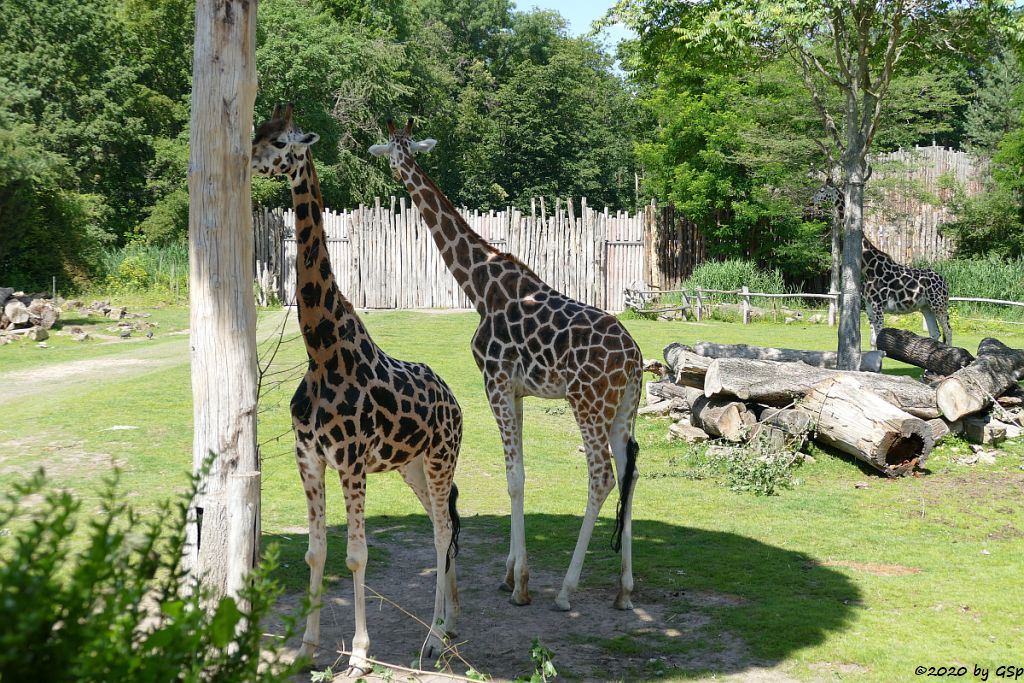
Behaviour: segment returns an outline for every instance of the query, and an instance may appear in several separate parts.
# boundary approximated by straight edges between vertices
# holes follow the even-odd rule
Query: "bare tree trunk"
[[[861,345],[860,318],[862,286],[861,264],[863,244],[863,203],[864,181],[863,163],[859,158],[860,146],[857,146],[858,157],[850,169],[848,163],[845,171],[849,174],[843,188],[845,199],[844,237],[842,267],[842,288],[840,298],[840,319],[838,335],[838,368],[846,370],[859,369]]]
[[[255,342],[254,249],[250,180],[251,135],[256,84],[255,59],[256,3],[245,0],[201,0],[197,1],[189,176],[190,213],[189,229],[191,360],[194,410],[193,472],[201,473],[208,458],[213,457],[209,470],[201,475],[201,490],[191,511],[184,562],[186,570],[218,596],[244,584],[237,572],[247,572],[259,551],[259,510],[258,461],[256,438],[257,367]],[[230,518],[229,506],[246,512],[246,520]],[[229,491],[249,499],[229,501]],[[232,531],[248,537],[231,539]],[[232,552],[248,557],[231,559]]]

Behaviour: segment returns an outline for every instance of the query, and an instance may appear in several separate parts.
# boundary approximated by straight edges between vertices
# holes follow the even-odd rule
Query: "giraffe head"
[[[276,105],[271,118],[260,125],[255,132],[252,147],[252,169],[254,173],[265,176],[284,175],[295,177],[305,162],[308,147],[319,140],[319,135],[312,133],[305,133],[294,127],[292,116],[293,105],[289,103],[284,106]]]
[[[387,123],[389,135],[388,144],[377,144],[370,146],[369,151],[374,156],[388,156],[390,166],[396,178],[400,180],[400,167],[405,160],[411,162],[414,155],[421,152],[427,153],[433,149],[437,141],[429,138],[419,141],[412,140],[411,134],[414,120],[410,118],[406,126],[402,128],[396,127],[394,121],[389,119]]]

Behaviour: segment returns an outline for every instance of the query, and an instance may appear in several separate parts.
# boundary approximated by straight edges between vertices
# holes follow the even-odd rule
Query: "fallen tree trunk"
[[[712,436],[721,437],[734,442],[740,442],[749,438],[751,430],[757,423],[756,416],[741,402],[728,400],[720,398],[710,398],[703,396],[697,398],[691,406],[691,424],[702,429]]]
[[[700,356],[711,358],[738,358],[768,360],[783,362],[801,362],[814,367],[833,369],[837,368],[837,352],[829,352],[801,350],[784,348],[762,347],[743,344],[722,344],[707,342],[699,342],[693,345],[692,350]],[[885,355],[882,351],[870,351],[862,353],[860,372],[880,372],[883,359]]]
[[[928,419],[939,417],[935,389],[908,377],[815,368],[805,364],[734,358],[713,359],[706,373],[704,388],[706,396],[726,395],[770,405],[784,406],[804,396],[813,385],[838,376],[851,377],[890,403],[917,417]]]
[[[665,347],[664,352],[665,359],[672,372],[676,383],[700,389],[704,388],[705,375],[711,360],[695,353],[688,347],[679,343],[672,343]]]
[[[812,429],[812,421],[806,413],[794,409],[776,408],[769,407],[764,410],[759,417],[759,422],[778,428],[789,434],[796,436],[804,435]]]
[[[691,407],[694,400],[704,395],[702,389],[687,386],[677,385],[668,381],[663,381],[659,382],[648,382],[647,389],[649,395],[663,400],[676,399],[684,403],[687,409]]]
[[[878,335],[876,343],[877,347],[891,358],[922,368],[939,375],[951,375],[974,361],[974,356],[964,348],[949,346],[929,337],[924,337],[909,331],[891,328],[883,328]]]
[[[828,379],[813,386],[806,396],[797,404],[797,409],[805,413],[815,422],[816,440],[852,455],[891,477],[901,476],[924,464],[934,446],[933,431],[926,422],[899,409],[860,384],[856,378],[845,375]]]
[[[997,398],[1014,387],[1024,374],[1024,351],[1010,348],[993,338],[984,338],[979,346],[978,357],[974,362],[952,374],[936,386],[937,405],[946,419],[952,421],[987,408]]]

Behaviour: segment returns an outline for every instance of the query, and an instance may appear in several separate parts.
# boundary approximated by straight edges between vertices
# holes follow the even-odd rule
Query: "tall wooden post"
[[[255,50],[256,0],[197,0],[189,171],[189,224],[191,362],[194,411],[193,468],[197,473],[212,452],[214,458],[195,503],[187,532],[186,569],[215,594],[237,593],[258,555],[259,521],[259,466],[256,443],[257,361],[255,340],[254,247],[250,182],[251,137],[256,86]]]

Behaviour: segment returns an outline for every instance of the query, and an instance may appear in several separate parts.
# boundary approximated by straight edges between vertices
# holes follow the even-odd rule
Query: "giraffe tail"
[[[622,544],[622,535],[624,528],[625,516],[628,506],[636,471],[635,464],[640,447],[634,437],[630,436],[627,443],[627,455],[625,468],[620,489],[620,494],[616,512],[616,520],[612,538],[611,547],[616,553],[620,552]]]
[[[450,543],[446,560],[446,564],[445,573],[449,571],[452,559],[458,555],[459,549],[458,540],[461,527],[461,520],[456,508],[458,493],[457,486],[452,482],[449,498],[448,505],[449,514],[452,526],[452,539]]]

